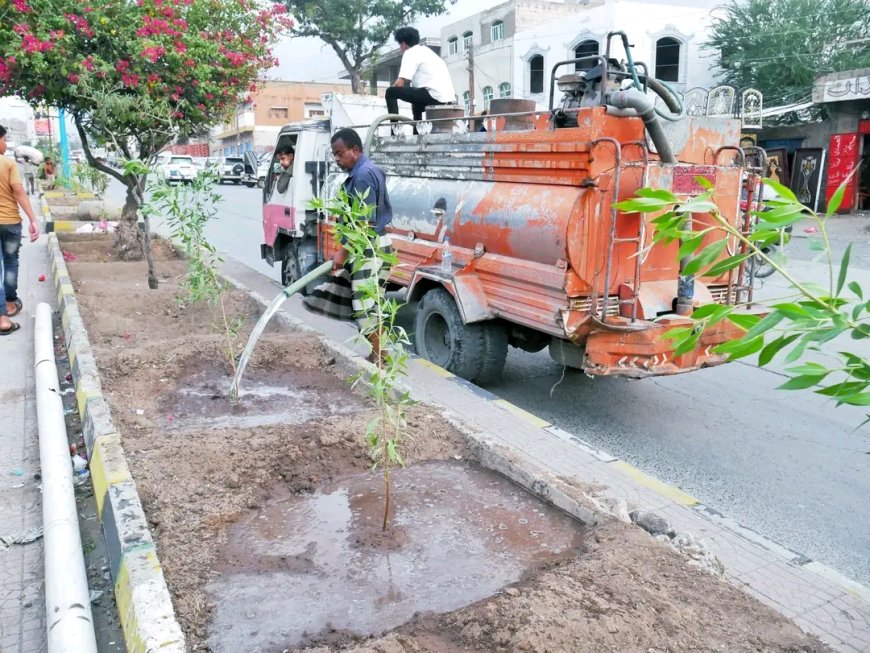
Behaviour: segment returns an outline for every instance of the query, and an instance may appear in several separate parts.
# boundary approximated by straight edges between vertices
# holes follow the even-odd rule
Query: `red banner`
[[[38,137],[49,136],[51,132],[50,129],[50,120],[47,118],[36,118],[34,122],[35,135]]]
[[[829,153],[830,157],[826,184],[825,197],[828,202],[837,189],[852,172],[858,162],[859,138],[858,133],[848,133],[831,135]],[[852,175],[847,184],[843,200],[838,212],[846,212],[851,209],[855,198],[856,175]]]

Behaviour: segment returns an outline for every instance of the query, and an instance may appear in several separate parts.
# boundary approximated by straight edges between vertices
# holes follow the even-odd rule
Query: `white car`
[[[172,155],[168,157],[162,157],[159,161],[159,173],[162,179],[169,183],[192,183],[197,175],[197,169],[191,156],[181,155]]]

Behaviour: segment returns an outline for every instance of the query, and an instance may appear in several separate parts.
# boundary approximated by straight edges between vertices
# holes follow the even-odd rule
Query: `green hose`
[[[333,262],[330,260],[322,264],[290,285],[283,288],[282,292],[288,298],[306,286],[307,284],[332,270]]]

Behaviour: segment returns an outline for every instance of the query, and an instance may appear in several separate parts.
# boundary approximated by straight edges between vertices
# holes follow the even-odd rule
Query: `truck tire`
[[[484,327],[480,324],[464,324],[455,301],[448,291],[442,288],[437,288],[427,292],[420,302],[415,315],[415,340],[417,353],[424,358],[467,380],[474,380],[482,369],[485,347]]]
[[[508,331],[506,325],[498,321],[492,321],[479,324],[483,328],[484,342],[483,354],[480,367],[473,381],[479,385],[488,385],[500,380],[505,365],[508,348]]]

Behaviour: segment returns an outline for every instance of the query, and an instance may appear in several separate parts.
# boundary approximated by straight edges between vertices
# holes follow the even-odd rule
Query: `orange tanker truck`
[[[685,199],[704,192],[699,176],[712,183],[719,210],[736,224],[743,224],[740,203],[742,185],[756,182],[739,147],[740,121],[687,116],[673,122],[659,119],[656,95],[670,112],[679,111],[679,101],[639,63],[621,64],[609,55],[611,37],[625,37],[616,32],[609,37],[606,55],[560,62],[552,70],[549,110],[537,111],[524,100],[493,100],[483,131],[451,107],[435,107],[417,127],[418,135],[390,124],[391,115],[371,119],[380,109],[379,98],[331,98],[330,119],[288,125],[280,131],[276,147],[295,146],[294,177],[286,193],[276,194],[270,177],[264,187],[262,258],[281,264],[281,282],[287,285],[332,254],[331,218],[309,209],[309,200],[335,192],[343,177],[331,161],[328,139],[337,128],[355,126],[366,135],[367,155],[385,171],[394,215],[390,232],[400,260],[390,280],[408,302],[417,302],[413,336],[418,354],[464,378],[484,384],[500,377],[509,345],[533,352],[548,348],[553,359],[592,375],[653,376],[685,372],[725,362],[714,346],[743,334],[727,320],[705,333],[692,351],[676,357],[666,331],[689,323],[694,309],[710,303],[733,303],[749,291],[740,271],[699,278],[681,274],[676,245],[651,245],[651,216],[619,211],[615,205],[645,187],[664,188]],[[710,223],[710,216],[692,215],[697,230]],[[589,71],[563,73],[589,60],[594,64]],[[557,105],[552,97],[556,86],[565,95]],[[441,265],[445,251],[451,252],[450,265]]]

